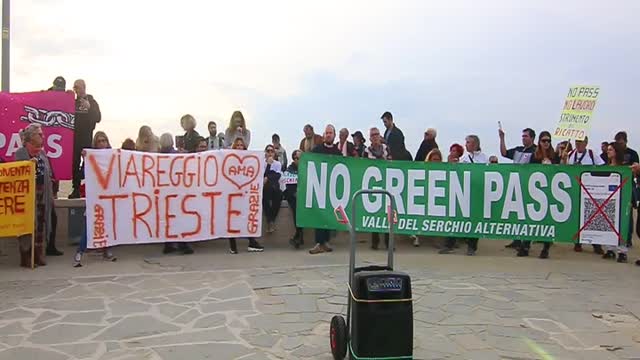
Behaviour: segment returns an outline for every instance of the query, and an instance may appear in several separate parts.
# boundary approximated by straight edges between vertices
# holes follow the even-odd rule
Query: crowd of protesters
[[[375,160],[392,160],[478,164],[497,164],[498,156],[488,156],[482,151],[480,137],[472,134],[466,136],[464,146],[456,143],[442,150],[437,142],[437,129],[426,128],[422,142],[414,158],[405,146],[405,137],[401,129],[397,127],[390,112],[385,112],[381,117],[384,132],[375,126],[367,130],[368,140],[360,130],[351,133],[346,127],[337,131],[333,125],[326,125],[322,134],[318,134],[310,123],[303,126],[304,136],[289,158],[278,134],[272,134],[271,143],[264,148],[266,168],[264,175],[263,198],[263,213],[266,219],[266,233],[273,233],[282,201],[286,200],[291,209],[295,231],[288,242],[298,250],[304,243],[304,230],[296,226],[297,184],[280,181],[285,173],[296,176],[301,153],[308,152],[336,156],[365,158]],[[536,164],[553,165],[559,164],[611,166],[631,166],[635,175],[640,177],[639,154],[627,146],[627,133],[620,131],[611,142],[601,142],[600,154],[588,147],[589,139],[559,142],[554,149],[550,132],[542,130],[536,139],[536,131],[527,127],[521,134],[522,144],[508,149],[504,131],[500,128],[498,132],[500,143],[500,155],[518,165]],[[195,118],[187,113],[179,120],[185,134],[177,136],[167,133],[157,136],[149,126],[141,126],[136,139],[125,139],[120,149],[162,153],[188,153],[224,149],[247,150],[251,141],[251,132],[241,111],[235,111],[230,117],[228,126],[222,131],[218,131],[218,124],[212,120],[207,123],[208,136],[202,136],[196,131],[197,123]],[[30,124],[21,133],[23,147],[16,154],[16,160],[33,159],[36,163],[36,210],[35,265],[46,266],[45,256],[59,256],[63,254],[55,247],[55,231],[57,220],[53,203],[58,191],[54,174],[43,148],[42,127],[37,124]],[[73,153],[73,188],[69,198],[84,197],[84,190],[82,186],[84,148],[104,149],[112,148],[108,136],[103,131],[93,132],[102,118],[97,101],[86,92],[86,82],[77,79],[72,87],[76,97],[75,139]],[[627,243],[604,249],[598,245],[593,245],[593,251],[606,259],[614,259],[622,263],[627,262],[627,249],[632,246],[633,216],[632,212]],[[464,242],[467,246],[466,255],[473,256],[478,250],[478,237],[456,238],[445,238],[439,254],[451,254]],[[309,251],[310,255],[331,252],[330,241],[333,232],[323,229],[315,229],[315,245]],[[20,264],[25,267],[30,266],[31,236],[19,238]],[[178,252],[187,255],[195,252],[186,242],[168,243],[164,244],[163,254]],[[519,257],[528,256],[531,249],[531,241],[514,240],[505,247],[515,249]],[[86,232],[82,237],[72,264],[76,267],[82,266],[82,258],[87,248]],[[251,252],[262,252],[265,248],[254,238],[249,238],[247,250]],[[57,77],[49,91],[65,91],[66,83],[63,77]],[[552,243],[543,241],[539,258],[549,258]],[[378,249],[380,245],[380,233],[371,233],[371,249]],[[633,200],[634,209],[640,200],[637,184],[633,183]],[[116,257],[107,249],[101,249],[105,261],[115,261]],[[229,239],[230,254],[238,254],[236,239]],[[420,246],[420,238],[412,236],[413,246]],[[584,250],[577,242],[573,248],[577,253]],[[384,234],[385,246],[389,247],[389,234]]]

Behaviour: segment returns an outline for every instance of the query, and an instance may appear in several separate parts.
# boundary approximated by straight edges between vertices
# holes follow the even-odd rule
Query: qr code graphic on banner
[[[608,219],[614,227],[617,227],[617,212],[616,201],[611,200],[603,207],[602,211],[605,215],[600,212],[597,213],[584,229],[585,230],[608,232],[612,232],[613,229],[607,220]],[[603,203],[605,199],[595,199],[597,204],[590,200],[585,201],[583,222],[587,222],[598,210],[598,208]]]

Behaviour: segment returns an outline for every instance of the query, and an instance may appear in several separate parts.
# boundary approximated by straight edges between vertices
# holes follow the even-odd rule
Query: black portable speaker
[[[352,307],[351,328],[351,347],[354,354],[359,358],[401,358],[411,359],[413,352],[413,320],[411,283],[410,276],[406,273],[390,271],[361,271],[354,274]]]

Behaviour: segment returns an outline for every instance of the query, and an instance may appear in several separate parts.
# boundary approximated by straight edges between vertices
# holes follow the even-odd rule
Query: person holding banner
[[[620,147],[623,152],[624,156],[624,160],[621,165],[631,166],[632,164],[640,162],[639,156],[637,152],[627,146],[627,133],[624,131],[619,131],[615,136],[614,140]],[[628,231],[628,236],[627,247],[632,247],[633,225],[633,210],[636,206],[636,204],[632,203],[632,209],[630,212],[630,219]],[[632,201],[640,201],[640,189],[638,189],[635,183],[637,179],[633,180],[635,181],[631,181],[632,185]]]
[[[185,130],[184,138],[183,148],[178,150],[185,152],[190,153],[196,152],[196,148],[198,144],[200,137],[199,133],[195,130],[196,126],[196,121],[194,117],[189,114],[185,114],[180,120],[181,127]]]
[[[316,153],[327,155],[342,156],[342,154],[335,144],[336,131],[334,125],[328,124],[325,128],[323,139],[323,143],[315,146],[311,152]],[[334,251],[327,244],[331,236],[331,231],[324,229],[315,229],[315,239],[316,245],[308,251],[311,255]]]
[[[530,162],[534,164],[560,164],[560,157],[554,150],[551,144],[551,134],[547,131],[542,131],[539,136],[538,146]],[[518,251],[517,256],[520,257],[528,257],[531,244],[531,241],[524,241]],[[549,250],[551,246],[551,242],[545,241],[541,252],[539,256],[540,259],[547,259],[549,256]]]
[[[264,252],[264,247],[254,238],[248,238],[249,242],[248,248],[248,252]],[[230,149],[239,150],[247,150],[247,147],[242,137],[237,137],[233,142]],[[229,250],[231,254],[238,254],[236,239],[231,237],[229,240],[230,249]]]
[[[299,162],[302,151],[296,148],[292,155],[292,162],[286,170],[284,174],[285,184],[285,189],[284,196],[289,206],[295,228],[295,233],[289,242],[295,249],[299,249],[300,246],[304,244],[303,233],[304,233],[303,229],[297,226],[296,214],[297,200],[297,179]]]
[[[82,234],[78,246],[76,253],[74,256],[73,267],[81,267],[83,254],[87,251],[87,243],[88,237],[86,229]],[[109,139],[105,132],[101,131],[97,131],[93,137],[92,146],[93,149],[111,149],[111,147]],[[108,247],[103,250],[103,260],[112,262],[118,260],[111,252]],[[87,154],[83,149],[82,155],[83,157]]]
[[[35,265],[40,266],[46,266],[44,250],[45,238],[50,234],[52,217],[51,215],[54,200],[53,195],[53,186],[52,173],[50,163],[43,149],[44,137],[41,124],[31,123],[23,130],[24,142],[24,146],[16,151],[15,156],[15,160],[31,160],[35,162],[36,166],[35,182],[36,186],[36,203],[34,245],[34,251]],[[31,241],[32,235],[28,235],[19,237],[19,247],[21,259],[20,266],[25,267],[31,267]]]
[[[625,151],[623,147],[620,143],[616,142],[611,142],[608,147],[607,153],[608,157],[608,164],[612,166],[623,166],[625,162]],[[618,246],[606,246],[606,251],[604,255],[603,254],[603,259],[609,259],[616,260],[616,252],[617,254],[617,262],[622,263],[627,263],[627,255],[628,247],[621,244],[620,245],[621,239]]]
[[[363,157],[374,160],[391,160],[391,155],[387,146],[382,141],[382,137],[378,128],[374,127],[370,129],[369,133],[371,145],[364,150]],[[380,238],[380,234],[374,231],[371,235],[371,247],[373,250],[377,250],[379,246]],[[385,245],[388,249],[389,243],[389,233],[384,234]]]
[[[529,164],[536,150],[536,147],[534,143],[536,134],[534,130],[530,128],[525,128],[522,132],[522,146],[518,146],[510,149],[507,149],[504,138],[505,134],[500,123],[499,125],[500,152],[503,157],[513,160],[514,164]],[[508,248],[518,249],[521,245],[521,240],[514,240],[504,247]]]
[[[275,222],[281,206],[282,198],[282,192],[280,189],[280,179],[282,175],[282,165],[276,158],[275,146],[271,145],[267,145],[265,148],[265,159],[266,165],[264,175],[263,197],[262,199],[263,211],[267,220],[267,233],[273,233],[275,230]]]
[[[480,140],[478,136],[473,134],[469,135],[465,138],[465,143],[466,153],[462,157],[460,161],[461,163],[472,164],[482,164],[484,165],[488,163],[488,159],[486,155],[481,151]],[[476,255],[479,238],[467,238],[467,256],[473,256]]]

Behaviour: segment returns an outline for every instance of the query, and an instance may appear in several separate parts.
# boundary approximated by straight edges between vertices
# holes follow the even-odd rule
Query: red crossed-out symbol
[[[602,214],[602,216],[611,228],[616,234],[619,240],[622,240],[620,233],[616,228],[609,217],[604,213],[603,209],[613,197],[617,193],[621,190],[624,185],[625,185],[629,178],[625,178],[609,196],[600,204],[599,204],[589,191],[584,185],[579,177],[576,178],[581,187],[589,197],[592,202],[597,208],[596,212],[591,215],[591,216],[574,236],[573,239],[576,240],[579,236],[582,231],[593,221],[598,214]]]

